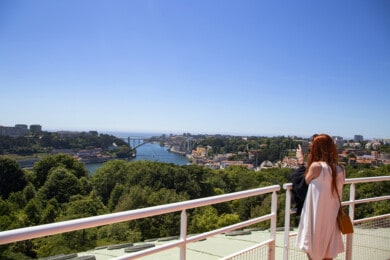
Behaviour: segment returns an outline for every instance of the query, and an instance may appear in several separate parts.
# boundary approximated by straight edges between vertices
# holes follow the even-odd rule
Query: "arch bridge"
[[[147,140],[145,140],[145,137],[135,136],[130,136],[126,138],[122,138],[122,140],[123,140],[130,146],[132,150],[136,150],[139,147],[143,145],[151,142]]]

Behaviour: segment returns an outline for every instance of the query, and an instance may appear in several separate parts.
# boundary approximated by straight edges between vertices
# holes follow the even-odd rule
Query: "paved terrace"
[[[228,235],[222,234],[214,236],[198,242],[187,244],[187,260],[215,260],[220,259],[237,252],[259,244],[259,242],[269,239],[270,235],[269,231],[244,230],[243,235]],[[374,228],[368,229],[364,227],[355,226],[352,259],[357,260],[390,260],[390,227],[386,228]],[[94,256],[96,260],[111,260],[130,253],[126,253],[124,248],[113,249],[109,250],[108,247],[101,247],[94,250],[83,252],[78,254],[79,257]],[[180,259],[180,248],[175,248],[140,258],[146,260],[175,260]],[[276,231],[276,246],[275,259],[283,259],[283,243],[284,231]],[[295,235],[290,240],[290,255],[289,259],[307,259],[304,253],[294,247]],[[165,238],[160,240],[150,240],[144,243],[137,243],[133,245],[151,244],[156,246],[160,246],[170,242],[170,239]],[[266,248],[262,248],[264,258],[241,258],[244,259],[267,259]],[[345,253],[341,253],[336,259],[345,259]],[[389,217],[386,222],[390,222]],[[344,245],[346,239],[344,235]],[[295,229],[292,233],[294,235]]]
[[[270,238],[270,231],[247,231],[241,233],[248,233],[250,234],[236,235],[228,235],[222,234],[211,237],[204,240],[188,244],[187,245],[187,260],[193,259],[194,260],[211,260],[220,259],[229,255],[258,244]],[[112,250],[109,250],[106,246],[106,248],[97,249],[90,251],[79,253],[78,256],[92,255],[96,257],[96,260],[111,260],[121,256],[125,255],[124,248]],[[180,248],[173,248],[159,253],[143,257],[140,259],[151,260],[176,260],[180,259]],[[275,259],[283,259],[283,238],[284,232],[276,232],[276,250]],[[171,240],[162,239],[163,241],[158,240],[154,241],[150,241],[143,243],[137,243],[134,245],[141,244],[154,244],[156,247],[170,242]]]

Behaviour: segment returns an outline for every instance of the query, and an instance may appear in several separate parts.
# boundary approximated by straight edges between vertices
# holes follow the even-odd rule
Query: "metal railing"
[[[355,220],[355,205],[365,203],[381,201],[386,200],[390,200],[390,195],[361,199],[356,200],[356,184],[386,181],[390,181],[390,176],[381,176],[379,177],[353,178],[345,180],[345,185],[350,185],[349,201],[342,202],[343,206],[349,205],[349,215],[355,227],[355,232],[352,234],[344,235],[344,239],[346,244],[345,259],[349,260],[354,259],[358,259],[357,256],[352,258],[353,250],[353,240],[356,235],[356,226],[375,221],[381,221],[385,224],[375,226],[376,230],[379,226],[390,227],[390,214]],[[292,193],[291,195],[292,186],[291,182],[283,185],[283,187],[286,191],[285,218],[285,227],[283,253],[283,260],[291,259],[290,254],[293,249],[290,245],[291,240],[295,238],[297,234],[296,232],[290,232],[290,215],[295,213],[291,208],[291,203]],[[381,243],[387,248],[377,248],[376,251],[385,251],[386,257],[390,257],[390,236],[381,236],[379,240],[385,240],[388,242]],[[299,259],[307,259],[306,255],[302,253],[297,257],[293,257]],[[390,229],[386,230],[386,234],[390,234]],[[379,259],[371,255],[370,259]],[[389,213],[390,209],[388,209]]]
[[[270,220],[270,238],[266,242],[268,245],[268,259],[275,259],[275,240],[276,232],[277,196],[276,192],[280,190],[280,185],[274,185],[260,188],[210,197],[175,203],[109,214],[48,224],[5,231],[0,232],[0,245],[15,242],[73,231],[133,220],[181,211],[180,232],[179,240],[156,247],[147,249],[134,253],[117,257],[116,260],[133,259],[156,253],[162,251],[177,247],[180,247],[180,260],[186,260],[186,247],[188,243],[192,243],[219,234],[235,230],[258,223],[265,221]],[[272,194],[271,212],[265,215],[235,224],[192,236],[187,236],[187,217],[186,210],[239,199],[261,195]]]

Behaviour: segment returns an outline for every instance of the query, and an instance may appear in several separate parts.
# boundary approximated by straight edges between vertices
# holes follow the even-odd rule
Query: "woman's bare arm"
[[[309,184],[311,181],[319,176],[322,170],[322,167],[320,163],[316,162],[315,162],[313,163],[312,163],[305,178],[306,183]]]

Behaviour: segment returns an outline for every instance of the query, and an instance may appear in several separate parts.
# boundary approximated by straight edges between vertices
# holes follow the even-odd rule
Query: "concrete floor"
[[[205,240],[187,244],[186,260],[214,260],[223,258],[231,254],[255,245],[267,240],[271,237],[269,231],[251,231],[252,234],[232,236],[227,236],[223,234],[208,238]],[[390,228],[372,229],[365,229],[355,228],[353,243],[353,255],[352,259],[357,260],[390,260]],[[125,253],[124,248],[111,250],[104,248],[78,253],[78,257],[89,255],[95,256],[96,260],[110,260],[127,254],[131,255],[131,253]],[[180,259],[180,248],[174,248],[141,258],[145,260],[176,260]],[[283,249],[284,231],[276,232],[276,246],[275,259],[283,259]],[[304,253],[294,248],[294,236],[290,241],[289,259],[307,259]],[[148,241],[157,247],[173,241],[157,241]],[[339,255],[336,259],[345,259],[345,253]]]

